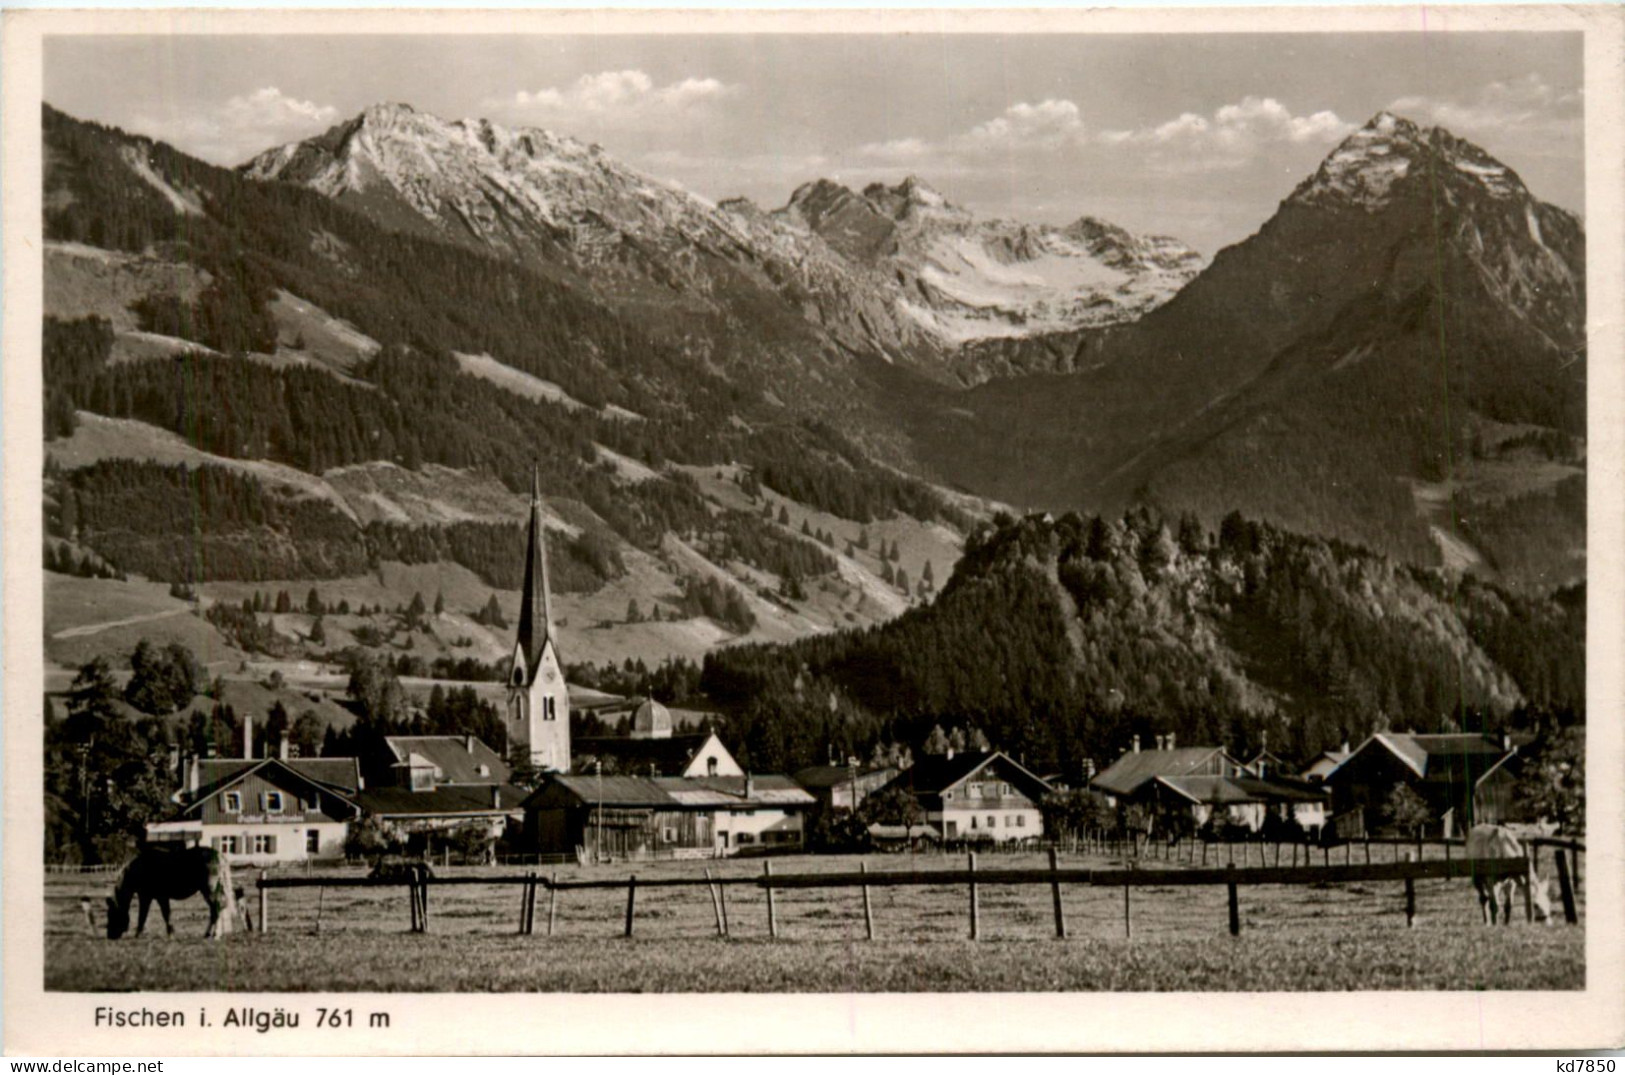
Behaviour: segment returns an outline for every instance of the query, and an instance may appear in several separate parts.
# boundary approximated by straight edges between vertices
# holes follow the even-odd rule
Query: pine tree
[[[781,505],[779,509],[777,520],[779,525],[788,526],[790,521],[786,506]]]
[[[443,591],[437,592],[433,610],[435,617],[439,617],[444,614],[445,606]]]

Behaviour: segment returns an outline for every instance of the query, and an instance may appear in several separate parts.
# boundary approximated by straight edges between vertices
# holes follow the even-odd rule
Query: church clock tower
[[[570,766],[569,698],[551,619],[550,591],[538,476],[533,475],[521,609],[508,686],[508,741],[527,745],[531,764],[540,771],[568,772]]]

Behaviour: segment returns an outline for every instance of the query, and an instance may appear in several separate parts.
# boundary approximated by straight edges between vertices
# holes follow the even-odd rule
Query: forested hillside
[[[1077,777],[1086,760],[1109,763],[1137,733],[1145,741],[1170,731],[1184,744],[1224,744],[1245,755],[1267,742],[1282,756],[1308,757],[1381,728],[1495,728],[1543,714],[1568,721],[1584,711],[1584,587],[1537,599],[1520,597],[1473,579],[1403,565],[1342,543],[1296,535],[1231,515],[1214,538],[1189,515],[1175,523],[1140,508],[1120,518],[1005,519],[973,536],[953,577],[936,602],[878,627],[788,645],[735,647],[708,656],[701,685],[734,714],[733,730],[749,763],[761,769],[789,769],[825,759],[828,749],[868,756],[878,742],[922,743],[933,726],[982,731],[992,744]]]

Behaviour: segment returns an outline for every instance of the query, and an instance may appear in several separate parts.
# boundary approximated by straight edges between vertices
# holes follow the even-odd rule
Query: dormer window
[[[718,772],[718,759],[714,757],[708,757],[706,763],[707,771],[707,775],[714,778]]]
[[[264,808],[266,813],[279,814],[283,812],[284,805],[283,794],[279,791],[266,791],[264,795]]]
[[[222,803],[222,809],[227,813],[235,814],[241,812],[241,792],[226,792],[221,795]]]
[[[486,777],[490,775],[490,769],[487,764],[481,763],[478,767],[478,774],[482,777]]]

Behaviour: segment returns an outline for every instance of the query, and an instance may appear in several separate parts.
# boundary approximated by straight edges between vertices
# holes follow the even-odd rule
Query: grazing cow
[[[1530,858],[1527,875],[1506,877],[1492,881],[1475,875],[1474,882],[1479,897],[1483,919],[1486,925],[1495,923],[1499,908],[1502,924],[1512,921],[1514,887],[1528,890],[1536,917],[1549,925],[1551,921],[1551,906],[1548,886],[1538,875]],[[1474,825],[1467,838],[1466,853],[1469,860],[1496,858],[1523,857],[1525,853],[1522,843],[1514,832],[1504,825]]]
[[[107,937],[114,940],[121,938],[129,929],[131,900],[140,900],[136,936],[142,935],[152,901],[157,901],[169,937],[175,933],[170,920],[169,902],[201,894],[209,906],[210,918],[204,937],[216,938],[230,932],[237,910],[238,893],[233,884],[229,863],[217,850],[200,846],[173,849],[149,844],[119,874],[112,896],[107,899]]]

